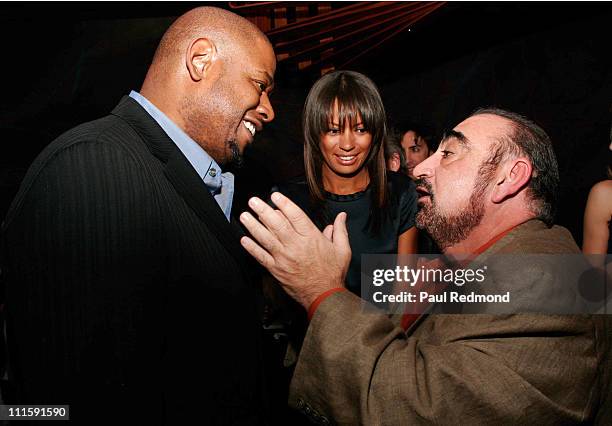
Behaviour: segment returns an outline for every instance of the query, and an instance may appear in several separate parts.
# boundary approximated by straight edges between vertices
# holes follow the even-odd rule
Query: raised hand
[[[279,281],[287,293],[306,308],[322,293],[332,288],[343,287],[345,277],[351,257],[351,253],[346,226],[346,213],[340,213],[335,219],[334,224],[328,226],[322,234],[303,211],[288,198],[277,192],[272,194],[272,200],[279,210],[274,209],[257,197],[249,199],[249,206],[257,216],[257,218],[248,212],[241,213],[240,219],[254,239],[245,236],[240,240],[243,247]]]

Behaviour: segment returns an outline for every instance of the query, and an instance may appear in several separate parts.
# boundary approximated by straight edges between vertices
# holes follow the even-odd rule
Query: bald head
[[[474,112],[471,117],[487,116],[497,118],[499,131],[492,132],[495,142],[491,150],[491,155],[487,161],[491,166],[496,166],[504,160],[522,155],[526,156],[532,164],[533,170],[527,186],[532,209],[536,216],[549,225],[553,224],[558,195],[559,175],[558,166],[552,143],[546,132],[538,125],[519,114],[497,108],[482,108]]]
[[[160,86],[167,86],[168,81],[174,78],[178,68],[184,67],[184,54],[193,41],[204,37],[214,43],[217,51],[225,60],[230,59],[256,40],[271,46],[265,35],[253,24],[244,18],[231,12],[222,9],[211,7],[200,7],[189,11],[177,19],[168,29],[163,36],[157,49],[143,85],[143,91],[151,85]],[[156,87],[156,90],[163,90],[163,87]]]
[[[178,18],[164,34],[156,52],[140,92],[219,163],[239,161],[243,150],[252,141],[254,134],[275,117],[268,97],[273,85],[276,61],[272,46],[264,34],[248,20],[228,11],[211,7],[201,7],[192,10]]]
[[[229,50],[228,53],[233,53],[233,50],[245,47],[255,40],[267,40],[264,34],[253,24],[244,18],[228,11],[212,7],[201,7],[192,10],[179,17],[164,34],[156,52],[151,67],[155,68],[161,65],[168,66],[167,62],[174,63],[176,59],[182,57],[189,44],[192,40],[204,37],[214,42],[218,50],[223,51]]]

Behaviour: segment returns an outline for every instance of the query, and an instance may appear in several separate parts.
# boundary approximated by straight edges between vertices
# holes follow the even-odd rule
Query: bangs
[[[387,218],[389,211],[386,207],[388,195],[384,150],[381,148],[386,134],[386,116],[381,97],[374,83],[365,75],[352,71],[335,71],[325,75],[315,82],[308,94],[303,110],[302,123],[304,142],[304,166],[310,197],[320,215],[325,219],[322,223],[330,223],[325,216],[325,199],[322,172],[324,159],[321,150],[322,137],[330,130],[330,124],[336,124],[343,133],[347,124],[353,128],[360,122],[371,136],[370,148],[363,166],[367,171],[370,179],[371,195],[367,228],[369,232],[377,233],[381,225]]]
[[[320,104],[322,108],[315,112],[316,118],[317,133],[322,134],[330,130],[330,124],[337,124],[343,133],[347,123],[354,128],[359,122],[372,134],[378,133],[384,126],[385,117],[381,101],[377,92],[372,92],[354,79],[338,78],[330,84],[326,85],[320,93]],[[337,117],[333,116],[337,107]]]

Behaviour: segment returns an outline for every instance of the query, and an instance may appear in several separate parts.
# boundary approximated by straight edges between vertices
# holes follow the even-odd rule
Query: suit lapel
[[[179,152],[167,161],[165,172],[166,176],[180,195],[217,238],[236,259],[239,263],[243,264],[244,258],[241,246],[235,232],[212,195],[205,186],[201,179],[182,154]]]
[[[112,113],[126,121],[138,133],[153,155],[165,164],[164,173],[177,192],[234,258],[244,267],[246,263],[245,254],[239,242],[239,238],[234,226],[230,224],[217,203],[206,187],[203,181],[179,149],[158,124],[137,102],[128,96],[124,96]]]

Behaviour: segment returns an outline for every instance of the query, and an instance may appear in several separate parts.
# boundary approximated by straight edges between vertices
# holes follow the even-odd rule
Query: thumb
[[[351,254],[351,250],[348,236],[348,232],[346,226],[346,222],[347,214],[344,212],[340,212],[336,217],[333,226],[333,236],[332,241],[335,248],[340,254],[350,258]]]
[[[330,242],[333,241],[333,224],[332,226],[331,224],[326,226],[323,232],[323,234]]]

